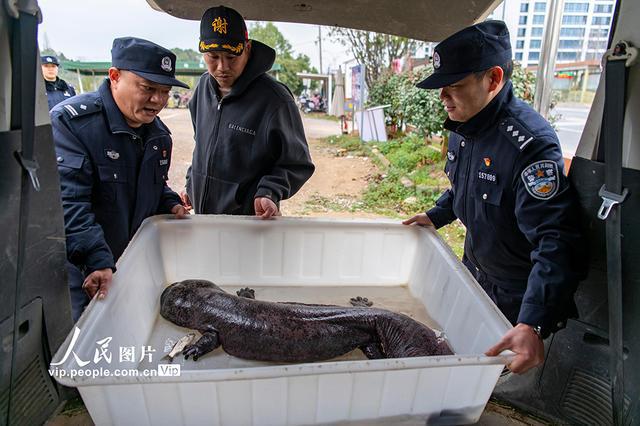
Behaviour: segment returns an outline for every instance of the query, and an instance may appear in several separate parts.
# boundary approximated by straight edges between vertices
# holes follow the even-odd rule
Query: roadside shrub
[[[408,89],[402,94],[402,101],[405,108],[405,122],[416,127],[418,135],[429,137],[436,135],[441,135],[444,129],[443,124],[447,117],[446,112],[439,98],[439,90],[430,90],[420,89],[415,86],[434,71],[431,65],[418,70],[406,73],[406,77],[408,81]]]
[[[390,72],[384,73],[372,86],[369,90],[369,99],[366,106],[383,105],[390,104],[391,106],[385,109],[385,118],[388,125],[398,125],[399,130],[405,123],[414,126],[418,135],[425,137],[430,137],[436,135],[442,135],[444,131],[443,125],[447,115],[439,98],[440,90],[428,90],[416,88],[416,84],[421,81],[433,72],[431,65],[397,75]],[[532,104],[535,91],[535,74],[521,67],[518,63],[514,63],[512,79],[515,95],[529,104]]]
[[[367,107],[386,105],[391,105],[385,109],[385,121],[387,126],[395,126],[399,129],[404,125],[404,117],[402,93],[406,90],[406,86],[407,82],[404,76],[387,71],[381,75],[376,84],[371,87],[368,93]]]
[[[514,66],[512,79],[515,96],[531,105],[533,104],[535,92],[535,85],[536,77],[534,73],[525,69],[518,63],[514,61]]]

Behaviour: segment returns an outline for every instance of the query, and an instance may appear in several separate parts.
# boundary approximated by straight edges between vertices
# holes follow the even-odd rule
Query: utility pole
[[[319,24],[318,29],[318,36],[319,56],[319,65],[320,69],[319,72],[321,74],[323,73],[322,54],[322,42],[321,27]]]

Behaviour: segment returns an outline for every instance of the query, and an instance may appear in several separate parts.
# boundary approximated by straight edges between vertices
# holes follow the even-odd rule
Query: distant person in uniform
[[[176,56],[168,50],[147,40],[130,37],[114,39],[112,50],[112,65],[108,72],[108,77],[96,92],[86,93],[58,104],[51,112],[51,118],[60,179],[64,213],[73,315],[76,321],[89,300],[97,293],[99,300],[107,295],[116,263],[143,220],[153,215],[174,213],[178,218],[188,214],[179,197],[166,183],[170,165],[172,142],[169,130],[156,115],[166,106],[171,86],[189,87],[175,78]]]
[[[195,135],[195,145],[192,164],[187,173],[186,191],[182,195],[186,205],[192,205],[196,213],[246,215],[256,215],[266,219],[279,214],[279,202],[295,194],[310,177],[314,170],[305,136],[301,118],[290,90],[268,74],[275,60],[275,51],[262,43],[249,39],[244,19],[236,10],[222,6],[206,9],[201,20],[199,50],[203,55],[208,72],[202,75],[189,104]]]
[[[50,110],[57,104],[67,99],[76,95],[75,89],[64,80],[58,77],[59,69],[59,59],[55,56],[48,55],[44,56],[41,56],[41,65],[42,73],[44,78],[49,110]]]
[[[178,91],[174,91],[172,94],[172,96],[174,103],[174,108],[180,108],[181,104],[182,97],[180,93]]]
[[[507,348],[517,354],[509,367],[513,372],[521,373],[541,363],[544,358],[543,339],[564,326],[567,319],[578,314],[573,298],[581,275],[582,243],[580,230],[576,226],[578,209],[576,196],[563,172],[563,159],[558,139],[551,125],[527,104],[515,97],[510,79],[513,67],[508,29],[502,21],[486,21],[457,32],[436,46],[433,58],[434,73],[417,86],[426,89],[440,89],[440,98],[448,114],[444,126],[450,133],[445,171],[451,183],[451,189],[445,191],[430,210],[402,222],[440,228],[459,218],[466,227],[465,248],[463,262],[490,297],[514,326],[486,355],[495,356]]]

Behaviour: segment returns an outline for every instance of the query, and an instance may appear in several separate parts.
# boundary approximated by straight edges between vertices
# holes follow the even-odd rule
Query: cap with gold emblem
[[[208,8],[202,16],[200,27],[200,36],[199,51],[203,53],[213,51],[222,51],[237,55],[241,55],[244,50],[248,37],[247,27],[243,17],[236,10],[223,6]]]

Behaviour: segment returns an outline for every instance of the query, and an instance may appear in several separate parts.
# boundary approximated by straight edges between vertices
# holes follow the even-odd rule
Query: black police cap
[[[203,14],[200,25],[200,36],[199,51],[203,53],[213,51],[222,51],[230,53],[237,56],[242,54],[245,48],[248,37],[247,27],[243,17],[234,9],[223,6],[208,8]]]
[[[437,45],[433,57],[434,72],[422,82],[418,83],[417,87],[427,89],[436,89],[450,85],[462,79],[472,73],[482,71],[498,65],[502,65],[511,60],[512,54],[508,29],[503,21],[489,20],[484,22],[468,27],[452,35]]]
[[[46,64],[53,64],[57,66],[59,66],[59,61],[57,57],[52,55],[43,55],[45,56],[41,56],[41,62],[43,65]]]
[[[170,51],[152,42],[143,39],[132,37],[123,37],[114,39],[111,52],[112,56],[112,66],[121,69],[130,71],[143,78],[155,83],[170,86],[179,86],[187,89],[189,86],[175,78],[176,56]]]

